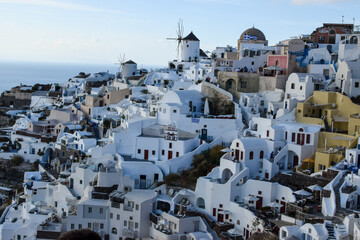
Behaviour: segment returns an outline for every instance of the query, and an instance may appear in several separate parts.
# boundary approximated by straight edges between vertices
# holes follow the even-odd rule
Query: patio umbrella
[[[234,228],[227,231],[231,236],[240,236],[241,234],[241,233],[238,229]]]
[[[225,148],[219,151],[227,153],[230,152],[235,152],[233,150],[228,148]]]
[[[283,206],[283,205],[279,203],[275,202],[271,202],[268,204],[266,205],[268,206],[275,209],[274,213],[275,215],[276,216],[278,208],[284,207]]]
[[[264,68],[267,70],[268,70],[283,71],[284,69],[275,65],[273,65],[268,67]]]
[[[249,205],[250,203],[251,202],[255,202],[250,204],[254,204],[258,199],[257,197],[250,195],[244,198],[244,199]]]
[[[27,194],[23,194],[25,195],[21,195],[20,198],[24,199],[28,199],[32,197],[31,196]]]
[[[302,197],[300,198],[302,199],[307,196],[311,196],[312,194],[308,192],[303,189],[301,190],[295,191],[294,194]]]
[[[204,115],[209,115],[210,111],[209,106],[208,98],[205,99],[204,111]]]
[[[275,202],[271,202],[268,204],[266,205],[272,208],[277,208],[282,207],[282,204]]]
[[[322,191],[323,189],[324,188],[316,184],[314,185],[313,185],[306,187],[312,191]]]
[[[308,186],[307,188],[314,192],[316,198],[317,196],[320,200],[321,198],[321,192],[323,189],[324,188],[316,184],[314,185]]]
[[[315,163],[315,160],[314,160],[310,158],[307,158],[303,160],[303,162],[308,163],[308,170],[309,168],[309,164],[311,163]]]
[[[312,194],[308,192],[303,189],[296,191],[293,193],[300,196],[308,196],[312,195]]]
[[[41,200],[34,203],[35,206],[40,208],[41,211],[43,207],[47,206],[47,203]]]

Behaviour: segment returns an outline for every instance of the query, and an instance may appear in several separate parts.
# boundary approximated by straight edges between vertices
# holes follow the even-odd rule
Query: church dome
[[[241,34],[240,39],[242,41],[246,40],[245,39],[245,34],[252,36],[256,36],[257,38],[257,40],[264,41],[266,41],[265,34],[264,36],[263,32],[258,29],[253,27],[254,28],[250,28],[246,30]]]

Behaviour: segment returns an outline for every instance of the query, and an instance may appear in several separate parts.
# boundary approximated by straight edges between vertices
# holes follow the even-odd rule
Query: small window
[[[100,208],[99,211],[100,214],[103,214],[103,208]]]
[[[285,132],[285,140],[287,140],[287,132]]]
[[[269,137],[270,133],[268,129],[267,132],[266,136]]]
[[[243,151],[241,151],[241,160],[243,160]]]
[[[239,147],[239,143],[237,141],[236,146],[237,147]]]
[[[139,210],[139,204],[136,204],[136,208],[135,206],[136,210]]]
[[[258,191],[258,195],[261,195],[262,193],[262,191]]]
[[[295,89],[295,84],[293,82],[291,85],[291,89]]]
[[[300,86],[300,90],[302,90],[302,88],[304,87]]]
[[[306,139],[306,143],[309,144],[310,144],[310,134],[307,134]]]
[[[247,82],[241,82],[241,88],[244,88],[242,89],[247,88]]]
[[[91,229],[91,223],[88,223],[88,228]]]
[[[113,217],[113,213],[110,213],[110,219],[114,218]]]
[[[172,143],[169,143],[169,148],[172,148]]]
[[[253,158],[253,151],[250,151],[249,155],[249,159],[252,160]]]
[[[165,155],[165,150],[162,150],[162,155]]]
[[[138,149],[138,154],[141,154],[141,149]]]
[[[260,151],[260,159],[263,159],[264,155],[264,151]]]
[[[173,109],[173,113],[176,113],[178,111],[174,110]]]
[[[124,225],[126,228],[127,225],[127,221],[124,221]]]
[[[179,152],[176,152],[176,157],[179,157]]]
[[[104,229],[104,224],[102,223],[100,223],[100,229]]]
[[[71,224],[71,229],[73,230],[75,228],[74,224]]]
[[[92,213],[92,207],[89,207],[88,209],[88,213]]]
[[[296,142],[295,141],[296,134],[294,133],[292,133],[292,142]]]
[[[155,151],[153,149],[152,151],[152,155],[155,155]]]
[[[117,220],[120,220],[120,214],[117,214]]]
[[[355,82],[355,88],[359,88],[359,82]]]
[[[219,208],[223,208],[223,205],[221,204],[219,204]]]
[[[78,229],[82,229],[82,224],[79,224],[78,227]]]
[[[138,223],[136,221],[135,223],[135,227],[137,230],[138,226]]]
[[[252,61],[251,65],[254,65],[254,61]]]

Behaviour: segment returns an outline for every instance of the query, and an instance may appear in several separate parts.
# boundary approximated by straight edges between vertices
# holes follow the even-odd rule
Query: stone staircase
[[[326,239],[331,240],[332,240],[336,239],[335,234],[335,229],[334,225],[330,222],[326,222],[325,225],[326,228],[328,232],[328,238]]]
[[[341,223],[342,225],[344,218],[348,215],[352,213],[352,212],[346,209],[341,207],[340,191],[340,187],[341,187],[345,180],[345,176],[347,175],[344,175],[340,180],[338,184],[334,187],[335,198],[336,202],[336,210],[334,220],[335,223]]]

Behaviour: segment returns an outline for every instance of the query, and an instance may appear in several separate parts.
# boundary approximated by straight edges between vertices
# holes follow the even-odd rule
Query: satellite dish
[[[169,196],[173,196],[174,195],[174,191],[171,187],[171,189],[169,189],[168,194]]]

